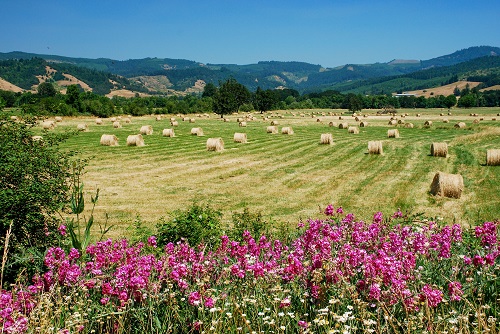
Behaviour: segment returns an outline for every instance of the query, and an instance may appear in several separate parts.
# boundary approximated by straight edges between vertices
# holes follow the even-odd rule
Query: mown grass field
[[[156,121],[154,116],[134,117],[131,124],[123,124],[122,129],[114,129],[110,120],[104,119],[104,125],[95,125],[94,118],[68,118],[59,123],[54,131],[75,130],[78,123],[88,123],[90,131],[80,133],[63,144],[62,148],[81,151],[81,156],[91,158],[84,177],[85,190],[89,198],[99,187],[100,195],[95,214],[98,221],[104,222],[107,213],[109,223],[115,225],[110,236],[127,235],[129,226],[139,217],[142,221],[153,224],[174,210],[187,208],[194,202],[207,203],[223,211],[225,219],[229,221],[233,212],[241,212],[246,206],[253,212],[261,211],[266,220],[294,224],[300,220],[319,216],[319,210],[331,203],[344,208],[347,212],[364,213],[369,220],[377,210],[389,215],[399,208],[404,212],[423,213],[430,217],[441,217],[451,223],[472,224],[500,218],[500,166],[485,166],[487,149],[500,148],[500,108],[481,109],[451,110],[452,116],[439,116],[447,110],[398,110],[398,115],[409,113],[403,120],[416,125],[412,129],[397,125],[401,138],[387,138],[389,116],[376,116],[374,111],[366,110],[368,126],[360,129],[360,134],[349,134],[347,130],[328,126],[329,122],[359,124],[348,112],[339,121],[340,110],[301,110],[283,111],[268,113],[269,120],[263,120],[261,115],[254,113],[256,120],[247,122],[247,127],[239,127],[236,118],[246,114],[231,115],[228,122],[224,122],[216,115],[206,118],[192,115],[196,123],[183,122],[181,117],[175,117],[180,124],[175,128],[176,138],[162,137],[162,130],[170,127],[170,115],[165,115],[161,121]],[[437,171],[462,174],[465,188],[460,199],[439,198],[429,195],[430,184]],[[127,135],[139,133],[141,125],[153,125],[154,133],[144,137],[146,147],[127,147],[126,142]],[[447,158],[430,157],[431,142],[447,142],[449,149]],[[206,151],[206,140],[212,137],[221,137],[226,145],[223,152]],[[384,155],[368,155],[367,145],[370,140],[383,140]],[[119,147],[100,146],[99,141],[103,133],[116,135],[119,139]],[[247,133],[248,143],[244,144],[232,142],[235,131]],[[321,133],[332,133],[334,145],[320,145]],[[265,133],[272,120],[278,121],[279,134]],[[192,127],[202,127],[205,136],[199,137],[190,134]],[[293,135],[281,135],[282,126],[290,126],[295,131]],[[464,129],[453,128],[458,121],[464,121],[468,126]],[[425,120],[433,120],[430,128],[423,127]],[[472,120],[485,118],[476,125]],[[469,113],[478,113],[478,117],[470,117]],[[445,117],[450,123],[442,123]],[[329,116],[330,111],[338,114]]]

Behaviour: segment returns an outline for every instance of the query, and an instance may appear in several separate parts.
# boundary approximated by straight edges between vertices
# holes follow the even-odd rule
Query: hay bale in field
[[[155,119],[157,120],[155,121],[161,121],[162,119],[161,115],[157,115]]]
[[[123,122],[127,124],[130,124],[131,123],[131,119],[128,117],[126,117],[122,119]]]
[[[171,126],[176,127],[178,126],[178,121],[172,121],[170,122]]]
[[[360,118],[356,116],[355,119],[356,122],[359,122],[360,120]]]
[[[431,144],[431,149],[430,147],[431,152],[431,156],[440,157],[446,157],[448,152],[448,147],[447,143],[441,142],[435,142]]]
[[[494,121],[498,120],[494,117],[490,120]]]
[[[405,124],[405,120],[401,119],[396,122],[399,124],[404,125]]]
[[[446,118],[444,118],[443,121],[443,123],[449,123],[449,120]]]
[[[412,123],[406,123],[405,126],[405,128],[414,128],[414,124]]]
[[[77,130],[83,132],[87,132],[88,130],[88,125],[84,123],[81,123],[77,125]]]
[[[241,121],[240,123],[239,121],[239,126],[242,127],[246,127],[247,126],[247,122],[243,121]]]
[[[48,120],[50,121],[43,121],[42,124],[41,123],[43,129],[47,130],[51,130],[55,128],[56,124],[54,121]]]
[[[293,135],[294,133],[293,129],[291,128],[293,127],[283,127],[281,131],[282,134]]]
[[[43,141],[43,137],[38,135],[33,136],[31,137],[33,141]]]
[[[188,117],[183,117],[182,120],[185,121],[190,121],[190,118]]]
[[[278,133],[278,128],[275,126],[267,126],[266,131],[267,133],[276,134]]]
[[[340,129],[347,129],[349,127],[347,122],[343,122],[345,123],[340,123],[338,127]]]
[[[224,143],[222,139],[223,138],[208,138],[206,145],[207,149],[207,151],[214,151],[219,152],[224,150]]]
[[[110,118],[111,123],[112,122],[115,122],[117,120],[116,117],[114,117]]]
[[[417,112],[416,117],[421,117],[421,115],[422,114],[418,113]]]
[[[387,135],[388,133],[388,138],[399,138],[400,136],[398,129],[389,129]]]
[[[362,127],[367,127],[368,126],[368,122],[364,121],[360,122],[359,126]]]
[[[56,123],[57,122],[62,122],[63,119],[61,118],[63,117],[57,116],[55,118]]]
[[[316,122],[320,123],[322,121],[320,120],[322,119],[318,118],[317,117]]]
[[[175,117],[171,117],[170,120],[171,122],[176,121],[176,118]]]
[[[246,133],[235,133],[233,138],[234,140],[234,142],[241,143],[247,143],[247,137]]]
[[[499,166],[500,164],[500,149],[489,149],[488,151],[487,149],[486,161],[486,165],[491,166]]]
[[[192,128],[190,133],[192,134],[190,135],[203,136],[204,134],[202,128]]]
[[[434,177],[431,186],[430,193],[435,196],[440,196],[452,198],[460,198],[461,194],[464,189],[463,177],[459,174],[450,174],[441,172],[437,172]]]
[[[240,123],[244,121],[244,118],[239,117],[235,120],[239,123]]]
[[[162,134],[162,136],[167,137],[175,137],[175,134],[174,129],[163,129]]]
[[[19,120],[18,119],[18,117],[16,116],[10,116],[10,120],[15,121]]]
[[[463,122],[459,122],[455,124],[454,127],[457,128],[466,128],[466,124]]]
[[[333,143],[333,137],[331,133],[327,133],[325,134],[321,134],[320,143],[321,144],[332,145]]]
[[[196,120],[194,118],[190,118],[189,123],[195,123]]]
[[[229,119],[227,118],[223,118],[223,122],[229,122]]]
[[[369,141],[368,144],[368,153],[371,154],[383,154],[383,146],[382,141]]]
[[[440,116],[444,116],[444,113],[440,113]]]
[[[359,128],[355,126],[349,126],[348,129],[348,133],[357,134],[359,134]]]
[[[153,129],[151,125],[145,125],[140,128],[140,134],[145,135],[152,135],[153,133]]]
[[[337,127],[338,126],[337,123],[333,122],[329,122],[329,127]]]
[[[145,146],[144,140],[142,135],[140,134],[136,134],[138,135],[129,135],[127,138],[127,146]]]
[[[122,128],[122,126],[120,122],[119,121],[115,121],[114,123],[113,121],[113,128]]]
[[[434,122],[430,121],[426,121],[424,124],[425,127],[429,127],[433,125],[431,124]]]
[[[396,125],[397,123],[397,121],[393,119],[391,119],[388,123],[388,125]]]
[[[301,117],[305,117],[305,114],[301,113],[300,116]]]
[[[477,119],[476,118],[473,122],[474,124],[478,124],[480,121]]]
[[[450,116],[453,114],[450,112],[448,112],[447,115]]]
[[[339,120],[343,120],[343,117],[341,116],[338,117]]]
[[[271,121],[270,125],[272,126],[276,126],[280,124],[279,123],[278,121],[273,121],[275,120]]]
[[[102,119],[98,118],[95,120],[95,124],[98,125],[102,125],[103,123]]]
[[[101,137],[100,142],[101,145],[104,146],[118,146],[118,138],[114,135],[103,134]]]

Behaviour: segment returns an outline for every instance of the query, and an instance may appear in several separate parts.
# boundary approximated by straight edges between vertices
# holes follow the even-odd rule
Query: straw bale
[[[266,132],[269,133],[273,134],[277,134],[278,132],[278,128],[275,126],[267,126]]]
[[[435,175],[431,184],[430,193],[435,196],[439,196],[453,198],[460,198],[464,187],[463,179],[462,175],[458,174],[451,174],[440,172],[438,171]]]
[[[172,121],[170,122],[171,126],[176,127],[178,126],[178,121]]]
[[[486,165],[491,166],[499,166],[500,164],[500,149],[489,149],[488,151],[487,149]]]
[[[349,127],[347,122],[343,122],[345,123],[340,123],[338,127],[340,129],[347,129]]]
[[[466,128],[466,124],[463,122],[459,122],[455,124],[454,127],[457,128]]]
[[[247,126],[247,122],[243,121],[241,121],[240,123],[239,121],[239,126],[242,127],[246,127]]]
[[[145,146],[144,140],[142,135],[140,134],[136,134],[138,135],[129,135],[127,138],[127,146]]]
[[[10,119],[13,121],[17,121],[18,119],[18,117],[14,115],[9,117],[11,118]]]
[[[116,117],[114,117],[110,118],[111,123],[112,122],[115,122],[117,120]]]
[[[433,142],[431,145],[431,155],[437,157],[446,157],[448,153],[448,147],[447,143],[441,142]]]
[[[405,128],[414,128],[414,124],[412,123],[406,123],[405,126]]]
[[[57,116],[55,118],[56,123],[57,122],[62,122],[63,119],[61,118],[63,117]]]
[[[38,135],[33,136],[31,137],[33,141],[42,141],[43,139],[43,137]]]
[[[113,121],[113,128],[122,128],[122,126],[120,122],[119,121],[115,121],[114,123]]]
[[[389,129],[387,135],[388,133],[388,138],[399,138],[400,136],[398,129]]]
[[[434,122],[430,121],[426,121],[424,124],[424,126],[428,127],[432,126],[432,123]]]
[[[396,125],[397,123],[397,121],[393,119],[391,119],[388,123],[388,125]]]
[[[161,115],[157,115],[155,119],[157,120],[155,121],[161,121],[162,119]]]
[[[220,152],[224,150],[224,143],[222,139],[223,138],[208,138],[207,141],[206,146],[208,151],[213,151]]]
[[[153,133],[153,129],[151,125],[145,125],[140,128],[140,134],[145,135],[152,135]]]
[[[478,124],[480,121],[477,119],[476,118],[473,122],[474,124]]]
[[[190,118],[188,117],[183,117],[182,120],[185,121],[190,121]]]
[[[98,118],[96,120],[95,118],[95,123],[96,125],[100,125],[104,123],[103,122],[102,119]]]
[[[282,134],[293,135],[294,133],[293,129],[291,128],[293,127],[283,127],[281,131]]]
[[[339,125],[335,122],[329,122],[329,127],[336,127]]]
[[[122,119],[123,122],[127,124],[131,123],[131,119],[128,117],[126,117]]]
[[[163,129],[162,134],[162,136],[169,137],[175,137],[175,134],[174,129]]]
[[[194,118],[190,118],[189,123],[195,123],[195,119]]]
[[[348,129],[348,133],[357,134],[359,134],[359,128],[355,126],[349,126]]]
[[[77,130],[83,132],[87,132],[88,130],[88,125],[84,123],[81,123],[77,125]]]
[[[42,124],[42,128],[47,130],[51,130],[55,128],[56,124],[54,121],[48,120],[50,121],[43,121]]]
[[[444,118],[443,121],[443,123],[449,123],[449,120],[446,118]]]
[[[383,146],[382,141],[369,141],[368,144],[368,153],[371,154],[383,154]]]
[[[368,122],[364,121],[360,122],[359,126],[362,127],[367,127],[368,126]]]
[[[418,113],[417,112],[416,117],[421,117],[421,115],[422,114]]]
[[[101,137],[100,142],[101,145],[106,146],[118,146],[118,138],[114,135],[103,134]]]
[[[272,126],[276,126],[280,124],[279,123],[278,121],[273,121],[275,120],[271,121],[270,125]]]
[[[191,131],[191,135],[202,136],[204,135],[202,128],[192,128]]]
[[[241,143],[247,143],[247,137],[246,133],[235,133],[233,138],[234,140],[234,142]]]
[[[333,137],[331,133],[324,133],[326,134],[321,134],[320,144],[332,145],[333,143]]]
[[[176,121],[176,118],[175,117],[171,117],[170,120],[171,122]]]
[[[396,122],[399,124],[405,124],[405,120],[401,119]]]

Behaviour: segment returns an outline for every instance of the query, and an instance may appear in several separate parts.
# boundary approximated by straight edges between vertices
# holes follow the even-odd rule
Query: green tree
[[[445,106],[449,109],[457,104],[457,99],[455,95],[450,95],[446,97],[444,101]]]
[[[212,97],[216,94],[217,90],[217,88],[214,84],[209,82],[205,85],[204,90],[202,96],[203,97]]]
[[[67,87],[66,94],[66,103],[79,111],[80,111],[80,107],[79,102],[80,102],[79,98],[81,90],[81,89],[79,85],[70,85]]]
[[[218,114],[222,117],[227,114],[238,111],[240,106],[245,103],[249,102],[251,94],[245,86],[237,82],[234,78],[229,78],[226,82],[222,83],[213,98],[213,104],[214,112]]]
[[[39,84],[39,85],[37,89],[38,96],[43,98],[46,97],[52,97],[56,96],[57,92],[53,85],[51,83],[46,82]]]
[[[468,94],[466,95],[461,97],[458,101],[457,106],[463,108],[468,108],[475,107],[477,104],[477,99],[475,95],[473,94]]]
[[[255,93],[254,100],[253,104],[256,109],[262,113],[266,111],[271,110],[274,105],[278,102],[278,96],[271,90],[263,90],[259,87],[258,87]]]
[[[350,93],[346,96],[345,105],[346,109],[347,109],[352,112],[361,111],[363,107],[363,98],[359,95],[358,95]]]

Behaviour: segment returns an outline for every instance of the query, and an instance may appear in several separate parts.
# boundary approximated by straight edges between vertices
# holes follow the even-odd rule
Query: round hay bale
[[[171,117],[170,120],[171,122],[176,121],[176,118],[175,117]]]
[[[278,121],[273,121],[275,120],[271,121],[270,125],[272,126],[276,126],[280,124],[279,123]]]
[[[396,125],[397,123],[397,121],[393,119],[389,121],[388,124],[389,125]]]
[[[347,122],[343,122],[345,123],[340,123],[338,127],[340,129],[347,129],[349,127]]]
[[[364,121],[360,122],[359,126],[362,127],[367,127],[368,126],[368,122]]]
[[[486,165],[491,166],[499,166],[500,164],[500,149],[489,149],[488,151],[487,149],[486,160]]]
[[[341,116],[338,117],[339,120],[343,120],[343,117]]]
[[[63,119],[61,118],[63,117],[57,116],[55,118],[56,123],[57,122],[62,122]]]
[[[155,119],[157,120],[155,121],[161,121],[162,119],[161,115],[157,115]]]
[[[223,122],[229,122],[229,119],[227,118],[223,118]]]
[[[109,119],[111,120],[109,121],[113,122],[117,121],[116,117],[113,117]]]
[[[38,135],[33,136],[31,137],[33,141],[43,141],[43,137]]]
[[[421,115],[422,114],[418,113],[417,112],[416,117],[421,117]]]
[[[190,118],[188,117],[183,117],[182,120],[185,121],[190,121]]]
[[[443,121],[443,123],[449,123],[449,120],[446,118],[444,118]]]
[[[46,130],[51,130],[55,128],[56,124],[54,121],[48,120],[50,121],[43,121],[42,124],[42,128]]]
[[[247,143],[247,137],[246,133],[235,133],[233,138],[234,140],[234,142],[241,143]]]
[[[451,174],[440,172],[438,171],[435,175],[431,184],[430,193],[435,196],[439,196],[451,198],[460,198],[462,193],[464,189],[463,177],[459,174]]]
[[[235,120],[239,123],[243,122],[244,120],[244,118],[238,118]]]
[[[190,135],[203,136],[204,134],[202,128],[192,128],[190,133],[192,134]]]
[[[412,123],[406,123],[405,126],[405,128],[414,128],[414,124]]]
[[[178,126],[178,121],[172,121],[170,122],[171,126],[176,127]]]
[[[224,143],[222,139],[223,138],[208,138],[206,143],[207,151],[213,151],[220,152],[224,150]]]
[[[337,123],[333,122],[329,122],[329,127],[337,127],[338,126]]]
[[[131,119],[128,117],[126,117],[122,119],[123,122],[127,124],[130,124],[131,123]]]
[[[349,126],[348,129],[348,133],[355,134],[359,134],[359,128],[355,126]]]
[[[475,124],[479,124],[480,120],[476,119],[472,122]]]
[[[267,133],[276,134],[278,133],[278,128],[275,126],[267,126],[266,131]]]
[[[13,121],[17,121],[18,119],[18,117],[14,115],[9,117],[11,118],[10,119]]]
[[[240,123],[239,121],[239,126],[242,127],[246,127],[247,126],[247,122],[243,121],[241,121]]]
[[[396,122],[399,124],[404,125],[405,124],[405,120],[401,119]]]
[[[322,119],[318,118],[317,117],[316,122],[320,123],[322,121],[320,120]]]
[[[321,134],[320,143],[321,144],[332,145],[333,143],[333,137],[331,133],[327,133],[325,134]]]
[[[114,123],[113,121],[113,128],[122,128],[122,126],[120,122],[119,121],[115,121]]]
[[[400,136],[398,129],[389,129],[388,132],[388,138],[399,138]]]
[[[103,134],[101,137],[100,141],[100,145],[105,146],[119,146],[118,142],[118,138],[115,135]]]
[[[281,131],[282,134],[293,135],[294,133],[293,129],[290,127],[283,127]]]
[[[459,122],[455,124],[454,127],[457,128],[466,128],[466,124],[463,122]]]
[[[162,136],[167,137],[175,137],[175,134],[174,129],[163,129],[162,134]]]
[[[194,118],[190,118],[189,123],[195,123],[195,119]]]
[[[371,154],[383,154],[383,146],[382,141],[369,141],[368,144],[368,153]]]
[[[444,116],[444,113],[440,113],[440,116]]]
[[[360,118],[356,116],[355,119],[356,122],[359,122],[360,120]]]
[[[140,134],[145,135],[152,135],[153,133],[153,129],[151,125],[145,125],[140,128]]]
[[[431,145],[431,156],[440,157],[446,157],[448,152],[448,147],[447,143],[441,142],[433,142]]]
[[[145,146],[144,140],[142,135],[140,134],[136,134],[138,135],[129,135],[127,138],[127,146]]]
[[[102,119],[98,118],[95,120],[95,124],[98,125],[102,125],[103,123]]]
[[[431,124],[434,122],[430,121],[426,121],[424,124],[425,127],[429,127],[433,125]]]
[[[87,132],[88,130],[88,125],[84,123],[81,123],[77,125],[77,130],[83,132]]]

